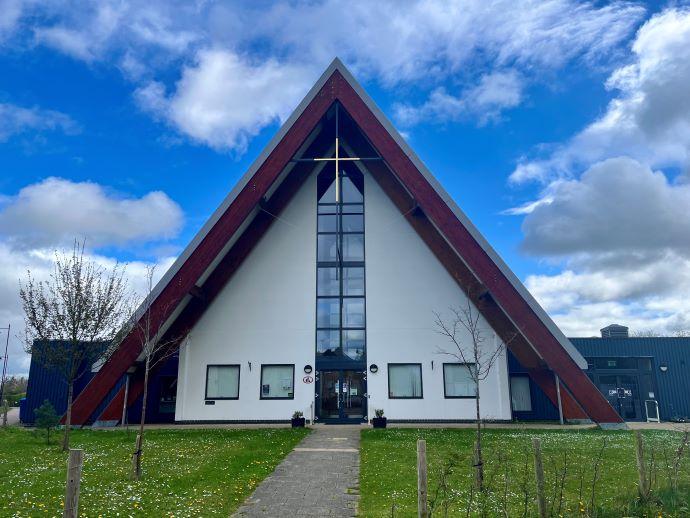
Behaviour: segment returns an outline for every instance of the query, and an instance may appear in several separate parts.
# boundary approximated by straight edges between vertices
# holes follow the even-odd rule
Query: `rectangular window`
[[[346,267],[342,269],[343,283],[343,295],[350,296],[364,296],[364,267]]]
[[[528,376],[512,376],[510,379],[511,399],[511,403],[513,411],[524,412],[532,411],[530,388],[530,382]]]
[[[443,363],[444,390],[444,394],[446,398],[472,398],[476,397],[476,388],[474,378],[476,375],[476,367],[474,364],[452,363]]]
[[[333,262],[337,261],[337,234],[320,234],[317,236],[318,246],[317,244],[318,252],[318,261]]]
[[[317,335],[317,354],[324,356],[337,356],[340,346],[340,330],[317,330],[316,337]]]
[[[338,328],[340,325],[340,298],[319,298],[317,301],[317,328]]]
[[[343,305],[342,324],[344,328],[361,328],[365,326],[365,307],[364,298],[343,298]]]
[[[422,373],[421,364],[388,364],[388,378],[389,398],[416,399],[420,399],[423,397],[422,384]]]
[[[239,395],[239,387],[240,365],[207,365],[206,388],[205,399],[238,399]]]
[[[344,214],[342,217],[342,222],[343,232],[364,232],[364,219],[363,214]]]
[[[317,271],[317,296],[339,296],[340,290],[340,286],[338,276],[338,269],[334,267],[319,267]]]
[[[333,214],[334,215],[318,215],[318,232],[333,233],[337,233],[337,215]]]
[[[261,399],[294,399],[294,365],[262,365],[261,372],[261,380],[260,395]]]
[[[343,261],[364,261],[364,234],[344,234],[342,237]]]

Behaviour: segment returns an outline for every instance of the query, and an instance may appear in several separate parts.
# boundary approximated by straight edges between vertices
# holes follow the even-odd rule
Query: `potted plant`
[[[295,411],[292,416],[291,423],[292,427],[294,428],[301,427],[305,427],[305,423],[306,421],[303,415],[304,415],[303,412],[299,411]]]
[[[375,416],[372,420],[373,428],[386,428],[387,424],[387,419],[384,415],[384,409],[375,409],[374,414],[375,412]]]

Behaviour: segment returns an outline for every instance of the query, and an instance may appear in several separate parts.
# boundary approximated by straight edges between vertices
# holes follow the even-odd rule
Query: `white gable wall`
[[[314,384],[306,385],[302,380],[306,363],[314,366],[315,347],[316,233],[316,176],[312,175],[273,224],[193,328],[188,341],[180,353],[176,410],[176,420],[186,421],[233,420],[287,420],[294,410],[301,410],[308,417],[313,396]],[[216,400],[214,405],[204,405],[207,364],[240,364],[239,400]],[[261,364],[295,364],[295,400],[260,400]]]
[[[448,315],[449,306],[464,307],[468,298],[371,176],[365,174],[365,227],[367,339],[367,362],[377,364],[380,370],[375,374],[368,373],[369,412],[372,416],[374,408],[383,408],[388,419],[473,419],[475,412],[475,399],[445,399],[444,393],[442,364],[454,362],[454,358],[438,353],[439,349],[454,351],[454,345],[436,332],[434,311]],[[511,419],[510,412],[507,362],[504,354],[480,386],[480,401],[482,417],[488,419]],[[387,363],[422,363],[423,399],[388,399]],[[497,337],[483,317],[481,321],[487,346],[492,347]]]
[[[304,364],[315,366],[316,248],[316,178],[313,174],[272,226],[194,327],[180,354],[176,414],[177,421],[269,420],[288,420],[294,410],[301,410],[309,417],[315,385],[302,382]],[[442,363],[454,360],[437,352],[440,347],[452,351],[452,345],[435,331],[433,311],[447,312],[448,308],[465,304],[466,298],[458,286],[372,178],[365,174],[365,233],[367,340],[367,365],[378,364],[379,373],[367,373],[370,417],[374,408],[383,408],[390,419],[473,419],[474,399],[444,399]],[[511,419],[506,359],[502,357],[481,386],[482,416],[487,419]],[[216,400],[214,405],[205,405],[206,367],[210,364],[240,364],[240,391],[238,400]],[[295,400],[260,400],[260,364],[284,364],[295,364]],[[387,363],[422,363],[423,399],[388,399]],[[497,339],[488,324],[482,320],[488,345]]]

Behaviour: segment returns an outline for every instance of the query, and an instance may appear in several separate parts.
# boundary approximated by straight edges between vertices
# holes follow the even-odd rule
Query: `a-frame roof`
[[[336,58],[233,189],[154,288],[150,308],[151,320],[161,336],[165,333],[181,333],[203,313],[205,306],[249,253],[256,239],[272,222],[257,216],[257,209],[270,202],[274,203],[273,211],[280,211],[305,173],[291,159],[315,145],[317,126],[335,101],[342,105],[370,145],[383,157],[385,163],[371,167],[372,173],[399,207],[412,204],[415,209],[407,218],[475,303],[493,326],[503,330],[503,338],[521,363],[532,370],[533,378],[553,400],[556,394],[552,371],[564,382],[564,410],[571,418],[589,418],[600,423],[619,423],[621,419],[581,370],[586,362],[407,144],[390,122],[340,61]],[[72,415],[75,424],[82,424],[97,417],[94,412],[140,355],[141,341],[135,326],[75,402]]]

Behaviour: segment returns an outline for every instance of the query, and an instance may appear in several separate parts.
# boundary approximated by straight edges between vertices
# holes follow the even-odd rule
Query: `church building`
[[[501,349],[492,368],[480,382],[480,405],[483,419],[508,422],[514,418],[511,401],[522,398],[523,383],[511,387],[508,365],[509,355],[569,421],[594,421],[603,426],[617,426],[622,420],[585,373],[586,362],[418,158],[341,62],[335,60],[158,284],[147,307],[140,308],[139,316],[148,311],[158,339],[169,342],[174,357],[152,376],[165,393],[169,419],[181,423],[247,422],[287,422],[296,410],[319,423],[368,423],[376,409],[383,409],[389,421],[451,422],[474,420],[476,398],[471,361],[472,335],[460,325],[456,338],[466,349],[463,362],[451,340],[439,334],[435,316],[450,321],[452,307],[475,314],[482,347],[488,353]],[[75,399],[72,416],[74,424],[119,423],[126,410],[140,404],[143,388],[141,341],[135,326]]]

